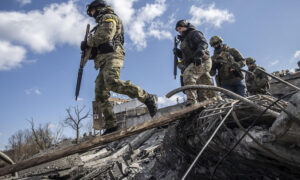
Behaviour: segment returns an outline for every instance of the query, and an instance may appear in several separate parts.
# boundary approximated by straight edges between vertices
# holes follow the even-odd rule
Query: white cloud
[[[165,28],[164,31],[161,27],[153,29],[154,28],[149,28],[154,21],[159,21],[158,18],[167,10],[166,4],[166,0],[156,0],[151,4],[147,3],[145,6],[138,9],[133,9],[133,4],[139,0],[118,1],[120,0],[110,0],[110,2],[115,9],[117,13],[123,21],[126,30],[125,31],[128,35],[134,46],[139,50],[144,49],[147,45],[147,41],[145,40],[149,37],[154,37],[158,39],[169,39],[171,34]]]
[[[83,101],[84,99],[79,97],[78,96],[77,101]]]
[[[271,61],[270,66],[274,66],[278,64],[279,62],[279,60],[276,60],[272,62]]]
[[[122,0],[124,1],[116,0],[108,0],[108,1],[114,8],[117,13],[121,18],[124,24],[128,24],[130,23],[132,18],[135,13],[135,9],[133,7],[134,2],[136,2],[139,0]]]
[[[22,5],[20,6],[23,6],[27,4],[29,4],[33,1],[29,0],[18,0],[16,1]]]
[[[294,58],[300,58],[300,50],[299,50],[294,53]]]
[[[213,3],[207,8],[200,6],[202,7],[198,7],[194,5],[192,5],[189,12],[192,16],[192,17],[190,20],[191,23],[197,26],[199,25],[206,24],[211,24],[216,27],[221,27],[221,26],[224,22],[228,22],[231,23],[235,21],[234,16],[234,15],[227,10],[222,10],[215,8],[215,4]]]
[[[25,92],[27,95],[36,94],[37,95],[41,95],[41,92],[38,88],[34,87],[35,88],[26,89]]]
[[[152,36],[160,40],[165,39],[170,39],[170,40],[172,39],[172,35],[169,31],[161,30],[161,31],[157,29],[152,29],[154,30],[149,30],[149,36]]]
[[[6,41],[1,41],[0,39],[0,71],[3,70],[9,70],[21,66],[21,62],[25,60],[26,52],[26,51],[23,47],[19,46],[12,45],[10,42]]]
[[[57,125],[55,124],[48,124],[48,128],[47,126],[48,129],[53,129],[57,128]]]
[[[3,135],[0,131],[0,136],[2,136]]]
[[[162,97],[158,97],[158,104],[159,108],[165,107],[168,106],[177,104],[177,100],[180,103],[184,102],[184,97],[180,95],[176,95],[178,94],[175,95],[170,98]]]
[[[172,21],[172,17],[170,17],[170,20],[168,24],[167,25],[160,21],[156,21],[151,23],[150,27],[148,29],[148,35],[154,37],[158,39],[158,40],[167,39],[173,40],[173,37],[171,33],[166,27],[170,27],[173,20]]]
[[[83,37],[85,29],[85,24],[92,23],[92,19],[87,17],[82,14],[72,0],[68,1],[70,2],[60,4],[54,3],[46,7],[41,11],[35,10],[27,12],[8,12],[4,11],[0,12],[0,39],[23,45],[30,48],[34,51],[40,53],[48,52],[54,50],[57,44],[66,44],[79,46],[79,44]]]
[[[4,56],[1,51],[0,70],[9,70],[20,65],[21,62],[24,61],[26,52],[25,48],[28,48],[36,53],[43,53],[52,51],[59,45],[65,44],[79,46],[84,34],[86,24],[93,24],[93,18],[91,18],[82,13],[82,12],[74,0],[69,0],[68,2],[60,3],[53,3],[40,10],[32,10],[27,12],[7,11],[0,11],[0,35],[1,43],[6,42],[9,49],[15,48],[17,52],[12,53],[18,57]],[[166,28],[166,24],[164,27],[160,26],[155,28],[149,28],[154,20],[159,22],[159,18],[166,10],[166,0],[156,0],[152,3],[146,3],[143,7],[136,9],[133,7],[135,2],[139,0],[128,0],[124,1],[114,0],[109,0],[124,23],[126,33],[128,34],[133,45],[140,50],[147,46],[146,38],[153,37],[159,39],[172,39],[171,34]],[[29,0],[19,0],[17,1],[24,4],[32,2]]]

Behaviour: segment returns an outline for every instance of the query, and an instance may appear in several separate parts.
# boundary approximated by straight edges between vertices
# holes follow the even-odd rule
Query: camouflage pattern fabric
[[[110,128],[116,126],[116,117],[113,111],[113,108],[108,99],[110,96],[110,91],[118,93],[127,95],[132,98],[139,98],[137,99],[144,103],[149,94],[139,87],[133,84],[129,81],[124,81],[120,80],[120,72],[123,65],[125,52],[122,44],[118,44],[114,52],[106,53],[104,54],[98,53],[94,59],[95,69],[101,69],[95,82],[95,97],[96,101],[100,103],[103,111],[105,123],[105,128]],[[105,43],[116,38],[121,35],[122,31],[122,23],[118,16],[114,14],[111,7],[107,7],[99,9],[107,13],[96,18],[98,26],[93,35],[89,37],[88,42],[89,47],[97,47],[101,44]]]
[[[213,82],[211,78],[209,73],[211,69],[212,63],[207,49],[208,45],[204,36],[203,33],[195,29],[194,26],[191,26],[183,33],[180,46],[180,50],[182,53],[182,61],[180,61],[178,66],[183,72],[183,85],[195,85],[200,84],[209,85],[213,85]],[[187,105],[193,104],[198,101],[202,101],[215,96],[215,92],[204,90],[186,90],[185,93],[187,96]],[[201,64],[197,66],[195,64],[197,59],[201,59]]]
[[[264,68],[256,66],[254,69],[249,69],[250,72],[253,72],[253,74],[249,74],[247,73],[245,78],[247,90],[249,94],[249,95],[264,94],[268,94],[268,91],[266,91],[270,88],[269,81],[269,77],[260,71],[256,69],[259,68],[260,68],[264,70]]]
[[[212,69],[210,73],[212,76],[216,75],[216,71],[218,71],[219,84],[220,83],[229,84],[235,82],[240,81],[244,79],[242,72],[237,70],[232,70],[232,68],[229,64],[221,63],[217,60],[222,60],[229,61],[232,63],[237,63],[239,66],[241,68],[245,66],[245,61],[243,57],[237,49],[228,47],[227,45],[223,44],[222,43],[220,49],[214,51],[214,55],[212,57],[212,63],[213,61]]]
[[[183,73],[183,81],[184,85],[189,85],[204,84],[213,83],[209,81],[207,77],[210,77],[209,72],[211,68],[212,64],[211,59],[207,59],[209,60],[203,61],[203,63],[201,65],[197,66],[192,63],[187,67]],[[187,96],[187,104],[195,104],[197,101],[197,90],[186,90],[185,93]],[[205,91],[200,92],[201,97],[198,97],[202,100],[204,100],[208,98],[208,94],[205,93]],[[205,78],[200,78],[203,77]]]
[[[200,102],[206,100],[207,98],[211,98],[216,97],[218,96],[216,91],[202,90],[198,90],[197,93],[198,97],[198,101]],[[213,80],[210,75],[209,72],[207,72],[202,75],[197,83],[198,84],[209,85],[214,86],[214,84]]]

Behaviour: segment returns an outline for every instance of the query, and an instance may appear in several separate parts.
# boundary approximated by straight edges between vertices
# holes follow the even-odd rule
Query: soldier
[[[300,72],[300,59],[297,64],[298,64],[298,68],[295,69],[295,72]]]
[[[120,79],[120,71],[123,66],[125,51],[123,46],[124,42],[124,35],[122,21],[115,13],[111,7],[103,0],[95,0],[87,6],[87,14],[90,16],[95,18],[98,24],[95,28],[92,35],[87,39],[89,40],[81,42],[81,49],[85,49],[88,47],[92,47],[96,52],[94,59],[94,63],[96,70],[101,69],[95,81],[95,100],[100,103],[103,111],[106,131],[103,134],[107,134],[117,130],[116,116],[113,111],[113,107],[108,100],[111,91],[121,94],[127,95],[131,98],[136,98],[147,106],[147,107],[152,118],[157,113],[157,96],[155,95],[149,94],[144,90],[128,81],[125,82]]]
[[[231,48],[225,44],[222,44],[223,40],[221,37],[217,36],[213,36],[210,40],[210,44],[214,49],[214,53],[212,57],[213,64],[212,66],[211,75],[213,76],[216,75],[216,81],[218,86],[220,86],[242,96],[246,97],[245,85],[243,81],[244,77],[240,69],[241,68],[245,66],[245,61],[243,57],[237,49],[233,48]],[[218,74],[217,75],[216,74],[217,69],[218,70]]]
[[[213,82],[209,74],[212,64],[211,60],[209,56],[208,48],[208,44],[202,32],[196,30],[194,26],[190,23],[185,20],[181,20],[177,22],[175,30],[180,34],[179,38],[181,42],[180,45],[180,49],[176,48],[173,49],[174,54],[178,56],[178,57],[182,59],[179,63],[179,67],[183,72],[183,84],[186,85],[204,84],[209,85],[213,85]],[[215,94],[209,95],[208,91],[202,90],[197,94],[197,90],[186,90],[185,93],[187,96],[187,100],[186,104],[187,106],[197,103],[197,97],[200,102],[211,97],[215,96]]]
[[[267,90],[270,88],[268,76],[261,72],[262,71],[257,70],[257,68],[261,68],[261,69],[265,70],[265,69],[256,65],[256,61],[254,58],[250,57],[246,58],[246,63],[248,67],[248,70],[254,74],[246,73],[246,77],[245,77],[247,89],[249,95],[263,94],[267,94],[270,95],[270,94]]]

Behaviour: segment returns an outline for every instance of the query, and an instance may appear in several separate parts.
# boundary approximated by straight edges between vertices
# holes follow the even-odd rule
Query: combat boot
[[[116,127],[107,128],[102,135],[102,136],[105,135],[109,134],[113,132],[117,131],[118,127],[119,126],[114,126]]]
[[[145,101],[145,104],[147,107],[151,117],[153,117],[157,112],[157,96],[152,94],[149,94]]]

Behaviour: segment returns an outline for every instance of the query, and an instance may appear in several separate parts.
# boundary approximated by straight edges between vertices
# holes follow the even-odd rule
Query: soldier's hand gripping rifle
[[[241,71],[247,73],[251,75],[254,75],[253,72],[251,72],[247,70],[245,70],[238,66],[234,63],[233,62],[221,59],[217,59],[217,62],[220,63],[227,64],[233,69],[237,71]]]
[[[175,52],[174,57],[174,70],[173,68],[174,79],[176,79],[177,73],[178,59],[177,55],[176,54]],[[177,49],[178,44],[179,40],[178,40],[177,36],[175,36],[174,41],[174,49]]]
[[[76,86],[75,99],[77,102],[77,97],[78,99],[81,83],[83,72],[84,65],[85,65],[87,61],[89,56],[90,56],[91,50],[92,48],[89,47],[84,50],[83,49],[81,53],[80,66],[78,72],[77,82]],[[87,40],[90,29],[90,25],[88,24],[86,28],[86,32],[85,34],[84,41],[88,41]]]

